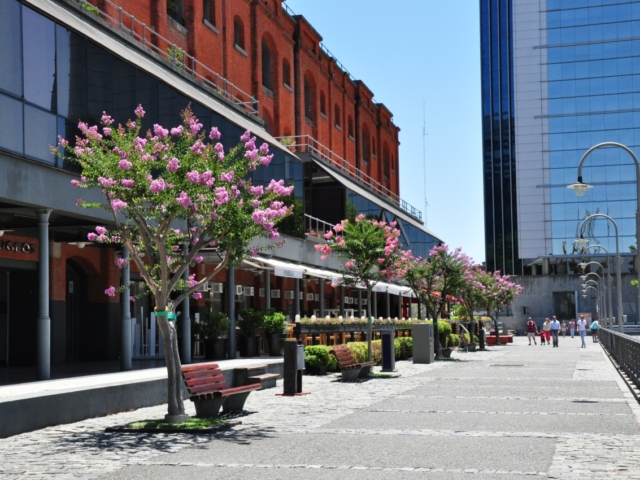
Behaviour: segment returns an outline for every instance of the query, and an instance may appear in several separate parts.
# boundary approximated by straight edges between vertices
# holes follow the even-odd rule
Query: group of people
[[[597,319],[590,323],[581,314],[578,321],[571,319],[567,325],[567,321],[560,321],[554,316],[550,319],[546,318],[540,330],[530,316],[525,326],[529,341],[529,346],[533,344],[537,345],[536,337],[540,334],[541,345],[551,345],[552,340],[554,349],[558,347],[558,339],[560,334],[565,338],[568,330],[572,339],[574,338],[576,330],[580,336],[582,343],[581,348],[586,348],[585,338],[588,328],[591,332],[593,342],[597,342],[597,333],[599,324]]]

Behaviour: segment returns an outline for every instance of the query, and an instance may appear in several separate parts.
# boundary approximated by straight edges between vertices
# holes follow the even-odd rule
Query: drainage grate
[[[528,365],[522,364],[490,364],[489,367],[525,367]]]

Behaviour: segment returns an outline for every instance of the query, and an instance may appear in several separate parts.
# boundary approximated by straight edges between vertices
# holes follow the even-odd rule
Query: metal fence
[[[638,388],[640,388],[640,338],[617,332],[607,328],[599,328],[598,333],[599,341],[603,347],[623,372],[625,372],[631,382]]]

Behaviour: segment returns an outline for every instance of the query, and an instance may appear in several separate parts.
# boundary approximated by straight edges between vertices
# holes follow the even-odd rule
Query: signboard
[[[303,270],[299,270],[290,268],[282,267],[275,267],[274,274],[277,276],[290,278],[294,278],[303,279]]]
[[[35,254],[36,246],[33,244],[9,241],[0,241],[0,250],[4,250],[13,252],[29,254]]]

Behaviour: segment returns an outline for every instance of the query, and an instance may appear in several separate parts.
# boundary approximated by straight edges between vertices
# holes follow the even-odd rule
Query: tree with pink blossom
[[[464,274],[470,260],[459,248],[451,252],[446,244],[432,248],[427,258],[413,257],[410,251],[402,253],[401,269],[405,272],[402,276],[419,300],[426,307],[428,317],[432,319],[434,324],[434,334],[438,339],[438,321],[447,304],[452,298],[456,299],[465,280]],[[442,346],[439,341],[435,341],[436,358],[442,359]]]
[[[157,125],[141,136],[141,126],[145,111],[140,105],[135,111],[136,119],[117,126],[108,114],[103,114],[100,126],[90,126],[82,122],[78,126],[83,135],[76,137],[75,147],[71,148],[67,140],[60,138],[57,151],[60,156],[67,156],[81,166],[81,178],[71,182],[78,188],[100,188],[104,196],[104,202],[88,203],[78,200],[83,207],[104,209],[112,215],[112,226],[100,226],[88,235],[88,240],[96,243],[127,246],[131,260],[137,267],[155,303],[156,318],[164,340],[166,365],[168,370],[168,420],[184,418],[181,371],[175,323],[171,319],[177,306],[187,297],[201,298],[201,290],[215,275],[226,267],[239,265],[245,256],[257,250],[249,250],[249,243],[256,238],[278,239],[277,223],[292,212],[282,201],[292,193],[293,187],[285,186],[283,180],[273,180],[266,186],[254,185],[250,179],[251,173],[262,166],[268,166],[272,158],[267,144],[257,145],[249,130],[243,134],[239,145],[227,151],[219,141],[221,134],[215,126],[207,133],[188,107],[182,114],[183,124],[170,129]],[[192,275],[185,281],[184,276],[189,267],[203,262],[204,248],[215,248],[221,260],[210,273],[198,280]],[[104,293],[113,296],[127,288],[111,286]],[[119,259],[118,264],[122,269],[129,260]],[[273,248],[265,244],[262,248]]]
[[[496,341],[495,345],[499,345],[499,341],[498,322],[501,310],[510,306],[515,299],[520,293],[523,288],[519,285],[509,281],[509,275],[501,275],[499,271],[491,273],[487,273],[478,279],[484,286],[481,304],[483,309],[486,309],[487,313],[494,322],[495,328]]]
[[[483,267],[470,261],[466,266],[464,273],[464,281],[458,291],[458,300],[464,311],[469,318],[470,322],[470,343],[475,345],[475,339],[474,335],[475,329],[475,323],[474,312],[482,308],[485,296],[485,286],[487,273]]]
[[[393,279],[397,274],[394,266],[398,263],[400,233],[396,226],[395,222],[389,224],[385,222],[368,219],[363,215],[358,215],[354,221],[344,220],[324,235],[327,243],[315,245],[315,249],[322,253],[322,259],[333,254],[345,260],[344,267],[345,272],[342,277],[342,284],[346,286],[366,288],[367,314],[369,319],[368,346],[368,360],[371,361],[372,350],[371,345],[372,328],[371,307],[371,294],[375,285],[382,281]]]

